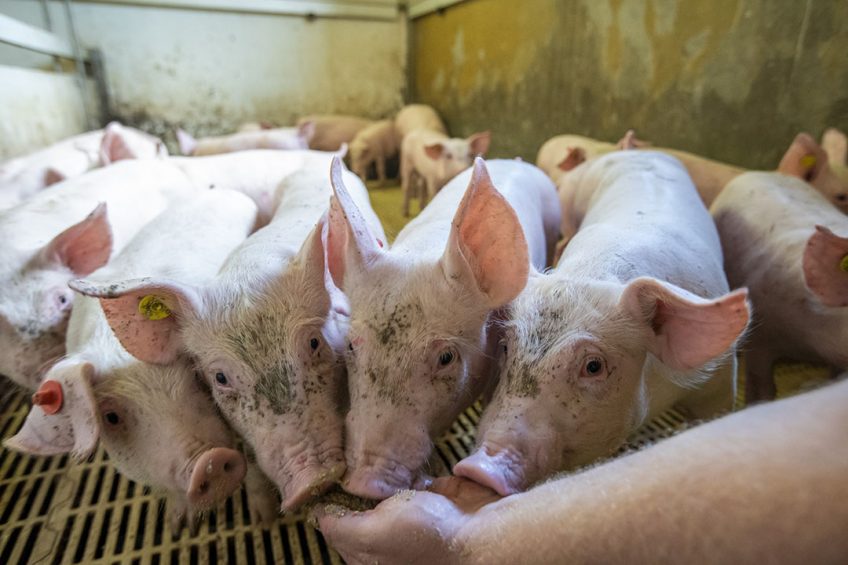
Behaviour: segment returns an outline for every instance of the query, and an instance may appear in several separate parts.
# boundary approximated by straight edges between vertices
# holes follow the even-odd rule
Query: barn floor
[[[66,457],[30,457],[3,449],[0,453],[0,563],[76,563],[109,564],[118,562],[138,564],[189,563],[342,563],[338,555],[327,547],[319,533],[305,523],[302,515],[286,516],[267,528],[251,525],[244,492],[236,494],[192,536],[185,529],[177,538],[171,535],[165,519],[163,500],[153,493],[118,475],[110,465],[104,451],[98,450],[86,463],[74,464]],[[447,434],[436,443],[437,451],[431,462],[431,473],[444,474],[472,449],[481,407],[475,405],[462,414]],[[622,451],[638,449],[688,427],[686,416],[676,411],[671,411],[641,427]],[[782,365],[777,372],[779,396],[787,396],[826,380],[827,370],[803,365]],[[391,240],[406,222],[400,213],[401,194],[397,187],[371,190],[373,204],[384,222],[387,234]],[[28,395],[12,390],[0,398],[0,437],[9,437],[20,427],[29,409]]]

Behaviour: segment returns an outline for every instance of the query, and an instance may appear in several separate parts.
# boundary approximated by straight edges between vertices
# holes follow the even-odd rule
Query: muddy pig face
[[[336,284],[341,285],[351,303],[351,319],[346,358],[351,407],[346,420],[346,455],[348,471],[343,484],[351,493],[371,498],[384,498],[419,483],[421,469],[432,449],[432,437],[445,429],[464,407],[473,402],[488,380],[488,358],[483,354],[487,340],[487,322],[492,312],[512,300],[524,286],[529,268],[527,245],[515,212],[492,185],[481,159],[454,219],[448,244],[440,260],[426,261],[385,251],[370,231],[338,178],[334,182],[335,195],[331,206],[327,261]]]
[[[643,420],[648,410],[647,374],[654,372],[683,386],[694,385],[704,378],[704,365],[720,361],[745,329],[749,316],[745,291],[738,291],[713,300],[704,300],[652,278],[637,279],[626,286],[540,275],[532,278],[525,293],[516,301],[504,329],[498,386],[491,404],[487,407],[479,427],[478,450],[455,466],[454,473],[477,481],[504,496],[520,491],[556,472],[577,467],[612,453]]]

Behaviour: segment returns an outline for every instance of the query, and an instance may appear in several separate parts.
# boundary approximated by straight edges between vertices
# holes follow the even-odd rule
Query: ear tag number
[[[167,318],[171,316],[171,311],[161,299],[153,295],[147,295],[140,302],[138,308],[139,313],[149,320],[155,321]]]

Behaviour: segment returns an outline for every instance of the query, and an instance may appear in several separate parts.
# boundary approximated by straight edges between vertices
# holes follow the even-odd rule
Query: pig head
[[[338,176],[334,179],[328,239],[328,266],[335,282],[349,297],[352,318],[346,346],[350,408],[346,422],[346,456],[348,471],[343,482],[345,489],[360,496],[381,499],[420,483],[422,468],[432,450],[432,438],[442,432],[464,408],[474,401],[487,384],[490,371],[487,352],[491,314],[511,301],[524,288],[528,272],[528,249],[519,220],[507,201],[492,185],[482,159],[477,162],[467,190],[454,216],[445,250],[438,260],[431,261],[387,250],[371,232]]]
[[[703,299],[670,284],[646,276],[625,284],[579,279],[556,273],[532,276],[525,291],[515,300],[505,326],[499,362],[500,374],[497,389],[479,424],[477,451],[456,465],[453,473],[475,480],[503,495],[519,492],[556,472],[581,466],[613,453],[642,422],[649,408],[649,378],[667,379],[680,386],[697,386],[709,377],[709,370],[720,363],[746,328],[750,314],[744,289],[712,300]]]
[[[4,288],[0,296],[0,372],[21,386],[33,390],[37,387],[44,373],[64,352],[65,331],[75,294],[66,286],[70,279],[89,274],[108,262],[112,249],[112,235],[105,204],[100,204],[88,217],[59,234],[38,250],[17,250],[10,246],[0,250],[0,287]]]

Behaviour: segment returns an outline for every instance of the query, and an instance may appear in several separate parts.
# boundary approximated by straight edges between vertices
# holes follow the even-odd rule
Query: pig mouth
[[[337,463],[326,465],[314,465],[306,467],[295,475],[287,482],[282,490],[283,498],[281,506],[281,510],[286,513],[298,510],[301,506],[322,495],[338,482],[345,473],[346,467],[340,457]]]
[[[474,481],[495,491],[501,496],[506,496],[517,493],[523,490],[527,483],[527,465],[523,457],[513,449],[507,448],[497,448],[489,444],[485,444],[472,454],[456,464],[453,469],[454,474]]]
[[[397,491],[412,488],[425,488],[429,478],[412,471],[408,466],[395,460],[383,457],[368,457],[365,465],[349,466],[348,472],[341,483],[346,491],[360,497],[376,500],[381,500],[393,496]]]

